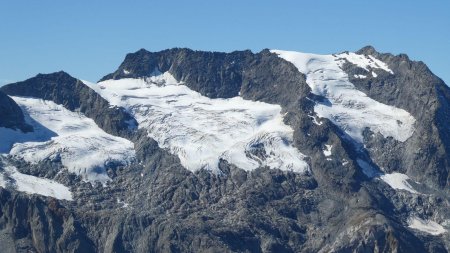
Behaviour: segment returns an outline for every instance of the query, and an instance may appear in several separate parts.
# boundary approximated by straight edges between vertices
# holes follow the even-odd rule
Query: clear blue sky
[[[26,1],[20,0],[5,0],[0,2],[0,84],[27,79],[39,73],[47,73],[63,70],[80,79],[96,81],[102,76],[115,70],[127,53],[143,48],[153,51],[174,47],[187,47],[200,50],[217,51],[227,51],[250,49],[256,52],[264,48],[292,50],[317,53],[333,53],[347,50],[354,51],[368,44],[383,52],[406,53],[414,60],[421,60],[428,64],[432,71],[450,84],[450,1],[417,1],[413,0],[379,1],[297,1],[230,0],[222,1],[207,0],[173,1],[147,1],[53,0]]]

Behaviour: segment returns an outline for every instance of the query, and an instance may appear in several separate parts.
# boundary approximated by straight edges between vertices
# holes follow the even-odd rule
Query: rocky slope
[[[19,97],[29,97],[51,101],[91,119],[106,133],[133,142],[135,157],[131,163],[105,162],[105,173],[111,179],[105,184],[83,180],[82,176],[66,170],[63,159],[54,159],[64,154],[64,148],[31,164],[26,158],[6,152],[1,158],[0,169],[0,216],[0,245],[5,245],[8,252],[320,252],[447,252],[450,248],[449,178],[448,173],[448,118],[449,88],[422,63],[409,60],[405,55],[381,54],[369,46],[357,52],[359,59],[370,61],[366,67],[344,55],[327,56],[332,64],[343,58],[339,75],[352,92],[362,92],[371,100],[397,110],[403,110],[414,118],[414,132],[405,140],[385,135],[371,128],[363,128],[361,144],[336,117],[318,117],[320,106],[331,108],[341,101],[332,96],[332,83],[324,90],[317,90],[313,83],[316,73],[327,73],[327,66],[320,65],[316,72],[302,72],[302,66],[269,49],[260,52],[240,51],[229,53],[203,52],[186,49],[171,49],[154,53],[143,50],[128,55],[116,71],[106,76],[97,84],[84,83],[63,72],[39,76],[0,88],[0,106],[7,105],[0,113],[16,116],[15,125],[1,117],[0,127],[19,130],[30,111]],[[251,101],[281,106],[282,122],[276,123],[292,129],[291,137],[281,137],[287,148],[292,146],[302,154],[301,159],[309,168],[300,173],[266,166],[254,169],[236,166],[236,162],[226,156],[219,157],[216,172],[202,168],[186,169],[183,155],[171,146],[171,132],[164,132],[165,138],[153,135],[155,126],[173,126],[163,120],[146,122],[154,116],[149,110],[156,107],[185,110],[183,106],[169,107],[191,93],[209,104],[208,113],[227,102],[237,103],[236,96]],[[43,196],[41,188],[33,195],[22,186],[23,174],[45,178],[66,185],[71,192],[72,201]],[[245,157],[264,162],[277,154],[277,150],[269,152],[269,146],[279,139],[254,139],[245,149]],[[148,101],[141,97],[149,91],[159,91]],[[346,108],[360,110],[361,106],[345,103]],[[263,125],[267,119],[259,117],[256,126]],[[192,91],[176,91],[181,84]],[[192,122],[185,120],[183,126],[195,127]],[[387,67],[371,64],[380,60]],[[330,81],[326,75],[316,80]],[[234,116],[246,110],[233,110]],[[178,111],[168,111],[168,118]],[[23,108],[21,113],[13,99]],[[12,173],[11,167],[16,167],[18,172]],[[13,97],[2,96],[1,91]]]
[[[360,79],[354,77],[356,73],[367,74],[367,71],[356,68],[350,64],[345,68],[355,86],[369,96],[381,102],[404,109],[411,113],[417,119],[415,134],[403,146],[398,143],[382,143],[390,146],[390,150],[384,149],[377,152],[373,151],[372,156],[378,158],[380,165],[393,170],[401,167],[402,173],[406,171],[420,182],[425,182],[437,188],[443,189],[448,191],[450,182],[448,154],[450,143],[448,127],[448,117],[450,110],[448,103],[450,96],[448,86],[440,79],[433,74],[423,62],[410,61],[407,55],[394,56],[390,54],[377,53],[372,47],[366,47],[357,52],[361,54],[372,55],[388,64],[396,75],[391,75],[381,72],[376,77]],[[373,140],[373,146],[379,145],[380,140]],[[389,155],[389,159],[381,158]]]
[[[2,92],[0,92],[0,118],[2,119],[0,122],[0,127],[15,129],[19,129],[25,132],[32,130],[31,126],[27,125],[25,121],[23,113],[18,105],[8,96]]]

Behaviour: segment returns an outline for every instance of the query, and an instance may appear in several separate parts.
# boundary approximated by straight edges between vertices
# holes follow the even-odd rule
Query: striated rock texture
[[[94,245],[90,239],[86,236],[86,232],[75,219],[72,213],[64,207],[55,199],[43,199],[36,196],[29,196],[8,191],[0,187],[0,222],[1,226],[0,237],[3,252],[7,253],[14,252],[94,252]]]
[[[78,111],[93,119],[106,132],[128,138],[135,144],[137,162],[130,165],[109,168],[108,174],[113,180],[106,186],[87,183],[65,172],[46,174],[56,164],[47,162],[32,166],[10,157],[2,157],[4,162],[14,163],[24,174],[32,168],[33,174],[46,176],[70,186],[75,201],[62,201],[36,195],[32,196],[9,189],[0,188],[0,244],[10,252],[277,252],[447,252],[450,248],[449,232],[436,236],[408,228],[408,219],[412,215],[435,220],[443,224],[450,219],[448,187],[449,131],[447,124],[449,96],[449,88],[429,71],[424,64],[411,61],[404,55],[381,54],[368,46],[358,53],[372,55],[388,64],[395,74],[379,72],[376,78],[358,79],[352,77],[356,74],[368,74],[350,63],[343,67],[354,85],[375,100],[407,110],[417,119],[416,132],[405,144],[377,135],[365,137],[365,150],[358,150],[341,129],[325,118],[318,125],[313,118],[314,103],[322,98],[312,95],[304,74],[299,72],[295,66],[267,50],[256,53],[241,51],[229,53],[203,52],[186,49],[171,49],[154,53],[143,50],[128,55],[116,71],[101,79],[141,78],[167,71],[190,88],[210,98],[230,98],[240,95],[245,99],[282,105],[284,120],[294,131],[294,145],[306,156],[312,172],[301,174],[261,168],[248,172],[236,167],[224,160],[218,165],[222,173],[215,174],[204,170],[191,172],[182,167],[179,158],[160,148],[155,140],[148,137],[145,129],[129,128],[132,115],[122,108],[111,108],[106,100],[78,80],[63,72],[37,76],[26,81],[4,86],[0,90],[9,95],[35,97],[53,101],[73,111]],[[368,179],[356,161],[362,151],[370,164],[409,175],[426,195],[394,190],[378,179]],[[333,159],[327,159],[323,151],[326,144],[333,145]]]

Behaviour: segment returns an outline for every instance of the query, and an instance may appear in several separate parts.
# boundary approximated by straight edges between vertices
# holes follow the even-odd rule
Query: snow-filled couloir
[[[217,172],[219,163],[221,159],[225,160],[234,165],[245,170],[251,170],[261,167],[267,167],[298,172],[308,171],[308,164],[303,160],[304,156],[292,145],[293,129],[284,124],[280,106],[266,103],[246,100],[240,97],[236,97],[228,99],[210,99],[191,89],[179,82],[168,72],[162,73],[155,70],[154,75],[148,78],[136,79],[107,80],[96,84],[87,84],[113,105],[125,107],[137,120],[140,128],[145,128],[151,138],[155,139],[161,147],[178,156],[183,166],[192,171],[205,169]]]
[[[402,142],[406,140],[413,134],[415,121],[414,117],[404,110],[375,101],[362,92],[356,89],[354,85],[349,81],[348,76],[341,68],[343,64],[347,61],[367,70],[372,69],[380,69],[389,73],[393,73],[386,64],[377,59],[372,56],[359,55],[354,53],[344,53],[336,55],[325,55],[309,54],[297,52],[276,50],[270,50],[280,57],[294,64],[300,72],[305,74],[307,78],[306,82],[310,87],[314,94],[324,97],[327,101],[325,102],[317,102],[314,108],[315,113],[320,117],[327,118],[342,129],[353,139],[359,143],[363,143],[363,132],[365,128],[369,128],[373,132],[382,134],[385,137],[391,137]],[[377,74],[372,73],[373,77]]]
[[[7,128],[0,128],[0,137],[2,141],[0,147],[0,153],[11,155],[31,163],[37,163],[47,159],[60,161],[69,172],[79,175],[86,181],[99,181],[103,183],[110,180],[104,168],[109,164],[128,164],[136,158],[133,143],[125,139],[108,134],[98,127],[93,120],[80,113],[70,111],[62,106],[50,101],[40,99],[19,97],[12,97],[24,112],[27,123],[33,126],[34,132],[24,133]]]

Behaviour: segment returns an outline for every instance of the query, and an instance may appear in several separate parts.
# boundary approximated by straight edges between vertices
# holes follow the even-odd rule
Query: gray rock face
[[[35,196],[31,197],[26,195],[14,193],[0,187],[0,222],[1,226],[0,235],[0,240],[2,247],[2,252],[86,252],[94,252],[94,245],[91,240],[87,237],[85,231],[75,219],[69,210],[60,205],[55,199],[43,199]]]
[[[449,136],[450,130],[448,125],[450,112],[449,100],[450,96],[450,90],[444,82],[433,74],[423,62],[412,61],[405,55],[380,54],[372,47],[366,47],[357,52],[361,54],[372,55],[386,63],[395,74],[374,70],[378,77],[373,77],[364,70],[350,64],[346,64],[345,69],[354,85],[370,97],[380,102],[404,109],[413,115],[417,121],[415,133],[406,143],[398,143],[392,140],[371,140],[368,149],[379,165],[391,171],[405,172],[420,182],[426,183],[430,186],[448,191],[450,183],[449,169],[450,165],[450,140]],[[369,78],[355,78],[354,74],[366,74]],[[380,146],[390,148],[376,149]]]
[[[238,95],[242,81],[242,72],[248,60],[252,59],[254,55],[249,51],[237,51],[232,53],[206,52],[175,48],[154,53],[142,49],[132,54],[128,54],[118,70],[111,74],[105,76],[100,80],[128,78],[136,78],[149,76],[156,70],[163,72],[169,71],[177,80],[185,82],[187,86],[203,95],[213,98],[230,98]]]
[[[28,132],[33,130],[31,126],[27,125],[24,119],[24,116],[19,106],[12,99],[2,92],[0,90],[0,127],[4,127],[14,129],[18,129],[24,132]]]
[[[284,122],[294,128],[294,143],[307,157],[312,172],[302,174],[262,168],[249,172],[239,169],[223,160],[219,164],[221,175],[202,170],[193,173],[183,168],[178,158],[160,147],[143,129],[129,129],[127,123],[133,117],[123,109],[110,108],[109,103],[79,81],[61,72],[37,77],[1,88],[3,92],[12,95],[37,97],[51,100],[71,110],[79,110],[109,133],[127,138],[135,144],[137,162],[127,166],[109,167],[108,174],[113,179],[107,187],[86,183],[67,173],[50,173],[58,164],[43,163],[32,166],[9,157],[1,158],[14,163],[22,172],[51,178],[70,186],[74,196],[74,201],[62,201],[35,195],[31,196],[0,187],[0,245],[6,245],[10,252],[165,252],[448,252],[450,241],[448,234],[434,236],[408,229],[407,219],[412,215],[424,218],[432,217],[441,222],[450,218],[449,209],[448,184],[441,180],[448,169],[444,122],[449,99],[447,87],[419,63],[408,62],[405,57],[379,54],[369,47],[360,52],[373,55],[389,64],[396,75],[392,76],[379,72],[377,79],[351,80],[357,87],[375,100],[402,108],[412,113],[417,120],[417,133],[404,144],[380,137],[368,138],[365,151],[357,150],[343,132],[329,120],[323,119],[321,125],[314,124],[312,118],[315,103],[320,97],[312,95],[303,75],[290,63],[265,50],[255,54],[248,51],[225,53],[200,52],[187,49],[172,49],[154,53],[143,50],[128,55],[118,70],[102,79],[140,78],[152,75],[155,70],[163,72],[168,71],[187,86],[211,98],[228,98],[240,94],[245,99],[280,104],[286,114]],[[362,152],[369,162],[406,173],[421,183],[428,195],[413,195],[407,192],[395,191],[379,180],[369,180],[362,172],[356,161]],[[333,144],[333,159],[328,161],[323,153],[324,144]],[[363,71],[348,63],[344,68],[350,75]],[[415,88],[403,87],[416,77]],[[397,101],[417,99],[421,106],[415,106],[413,101]],[[412,163],[420,165],[413,168],[406,166]],[[420,149],[419,154],[411,153],[415,148]]]

